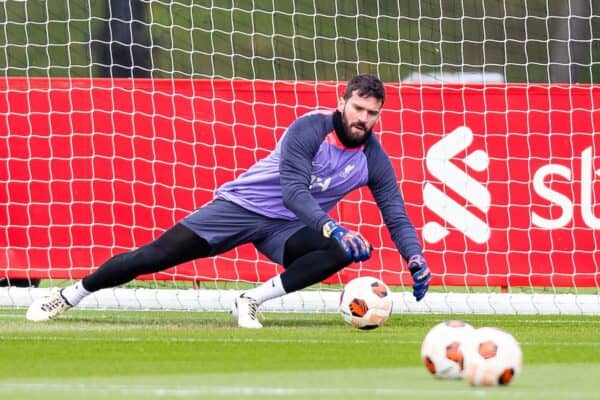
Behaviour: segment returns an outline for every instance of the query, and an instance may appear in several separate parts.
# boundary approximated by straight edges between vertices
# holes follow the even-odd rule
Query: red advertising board
[[[0,82],[0,255],[0,276],[78,278],[94,270],[108,257],[150,241],[188,213],[211,199],[214,188],[239,174],[270,151],[291,121],[314,108],[333,108],[345,84],[334,82],[271,82],[232,80],[136,80],[3,78]],[[600,282],[600,138],[600,88],[587,85],[410,85],[388,84],[385,108],[378,126],[381,140],[393,162],[410,215],[422,239],[435,284],[501,286],[598,286]],[[350,268],[330,280],[343,282],[361,272],[378,273],[390,284],[410,281],[399,256],[393,246],[367,189],[345,198],[334,215],[367,236],[378,250],[360,269]],[[157,275],[162,279],[211,279],[260,281],[272,276],[279,267],[267,261],[248,245],[217,258],[189,263]]]

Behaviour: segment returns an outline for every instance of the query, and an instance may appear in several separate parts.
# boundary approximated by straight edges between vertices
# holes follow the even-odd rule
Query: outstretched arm
[[[376,201],[395,244],[404,259],[407,263],[413,279],[413,294],[417,301],[421,300],[427,292],[431,275],[423,254],[422,248],[417,237],[416,231],[406,212],[404,201],[399,191],[395,173],[388,157],[383,151],[378,143],[373,139],[368,158],[369,174],[369,187]]]

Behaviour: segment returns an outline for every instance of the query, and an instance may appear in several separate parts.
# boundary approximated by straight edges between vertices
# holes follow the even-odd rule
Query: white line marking
[[[89,393],[100,392],[104,394],[121,395],[141,395],[155,397],[195,397],[203,395],[216,396],[288,397],[293,396],[374,396],[391,397],[425,395],[445,397],[449,395],[459,395],[464,398],[484,398],[495,395],[493,391],[473,388],[469,389],[456,389],[452,388],[442,389],[379,388],[364,388],[358,387],[336,388],[315,387],[311,388],[277,387],[245,386],[205,386],[201,385],[178,387],[142,385],[108,384],[96,385],[88,383],[47,383],[26,382],[22,383],[0,383],[0,391],[4,393],[27,392],[48,392]],[[556,390],[544,392],[531,392],[510,390],[511,398],[519,397],[524,398],[543,398],[547,396],[555,397],[561,393],[567,398],[592,398],[592,393]]]
[[[600,325],[600,318],[592,316],[586,316],[579,319],[519,319],[518,316],[511,316],[512,318],[501,319],[499,318],[491,318],[491,315],[485,314],[476,315],[470,314],[464,314],[461,318],[467,322],[471,319],[477,321],[481,320],[488,324],[492,323],[502,325],[505,323],[517,322],[531,324],[568,324],[566,325],[575,324]],[[0,318],[13,319],[23,319],[25,322],[25,309],[22,314],[18,313],[0,313]],[[143,315],[143,311],[121,310],[123,311],[110,311],[115,313],[124,312],[122,313],[139,312]],[[69,321],[73,317],[68,315],[67,316],[63,316],[57,321]],[[88,324],[103,323],[103,319],[100,318],[96,320],[87,322]],[[413,318],[418,317],[419,314],[410,313],[410,317]],[[139,324],[142,324],[148,320],[140,318]],[[198,318],[202,320],[202,312],[198,312]],[[447,317],[440,313],[440,320]],[[290,320],[294,320],[293,314],[290,314]],[[98,310],[89,310],[91,313],[98,312]]]
[[[160,342],[183,343],[290,343],[301,344],[305,343],[314,344],[338,344],[342,343],[351,344],[371,344],[372,340],[353,340],[301,339],[271,339],[249,338],[194,338],[172,337],[156,337],[152,338],[131,336],[127,337],[108,337],[104,336],[90,337],[89,335],[84,337],[74,336],[52,336],[4,335],[0,335],[0,341],[61,341],[84,342]],[[600,341],[596,342],[565,342],[543,341],[538,341],[534,342],[520,342],[521,345],[532,346],[546,346],[548,345],[566,347],[600,347]],[[389,344],[401,344],[420,345],[422,341],[406,340],[395,340],[385,339],[383,340],[378,340],[378,343]]]
[[[285,343],[296,343],[300,344],[304,343],[317,344],[333,344],[346,343],[367,344],[372,343],[372,340],[360,340],[356,339],[350,341],[346,340],[308,339],[271,339],[249,338],[194,338],[172,337],[156,337],[152,338],[131,336],[127,337],[108,337],[104,336],[90,337],[89,335],[84,337],[74,336],[48,336],[40,335],[34,336],[22,335],[0,335],[0,341],[7,340],[22,340],[45,341],[73,341],[90,342],[94,341],[111,342],[161,342],[204,343]],[[420,344],[420,341],[395,340],[378,340],[378,343],[397,344]]]

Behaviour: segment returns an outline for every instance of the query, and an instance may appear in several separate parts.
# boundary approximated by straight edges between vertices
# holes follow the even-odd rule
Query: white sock
[[[82,282],[78,280],[75,284],[68,286],[61,290],[61,294],[71,306],[75,306],[79,304],[83,299],[91,293],[83,287]]]
[[[254,299],[260,304],[268,300],[278,297],[282,296],[286,293],[282,285],[280,275],[277,275],[257,287],[247,291],[244,294],[245,297],[249,297]]]

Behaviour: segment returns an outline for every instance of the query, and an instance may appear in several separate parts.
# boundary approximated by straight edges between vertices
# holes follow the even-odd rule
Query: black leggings
[[[135,250],[117,255],[111,258],[103,264],[93,273],[82,279],[83,287],[92,292],[105,288],[117,286],[128,282],[140,275],[159,272],[182,263],[196,259],[206,257],[210,254],[211,248],[207,241],[180,223],[165,232],[154,241]],[[312,229],[305,227],[290,237],[285,244],[284,255],[284,271],[281,276],[283,286],[287,293],[302,289],[306,287],[319,282],[345,267],[349,264],[342,249],[334,240],[326,239]]]
[[[350,264],[345,253],[339,244],[334,239],[327,239],[310,228],[305,227],[290,237],[286,242],[284,252],[284,266],[285,270],[281,275],[282,284],[287,293],[293,292],[304,288],[322,281]]]
[[[182,263],[206,256],[211,252],[209,243],[181,224],[176,224],[152,242],[130,252],[122,253],[112,257],[103,264],[93,273],[82,279],[82,284],[85,289],[92,292],[105,288],[117,286],[128,282],[140,275],[159,272]]]

